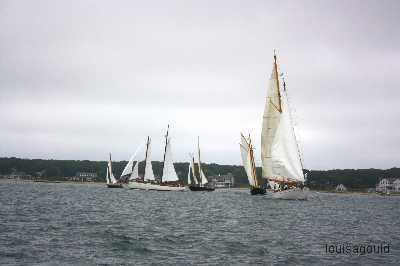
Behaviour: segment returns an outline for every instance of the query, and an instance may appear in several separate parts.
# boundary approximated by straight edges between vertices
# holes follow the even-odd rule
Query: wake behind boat
[[[200,152],[199,141],[199,137],[198,139],[198,174],[196,177],[196,173],[194,165],[195,165],[194,158],[193,154],[190,155],[191,159],[189,166],[188,177],[188,181],[189,189],[192,191],[206,191],[210,192],[215,190],[215,188],[209,184],[209,183],[202,169],[201,164]],[[191,177],[191,171],[192,173],[192,180]]]

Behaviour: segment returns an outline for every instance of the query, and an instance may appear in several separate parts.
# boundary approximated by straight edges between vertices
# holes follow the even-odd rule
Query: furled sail
[[[146,152],[145,164],[145,168],[144,181],[151,181],[155,180],[155,179],[152,166],[150,156],[151,158],[151,139],[148,137]]]
[[[165,157],[163,169],[162,182],[170,182],[177,181],[179,180],[174,167],[173,163],[171,145],[171,139],[167,137],[166,142]]]
[[[256,178],[254,175],[253,167],[251,159],[251,155],[250,150],[251,148],[249,143],[243,135],[241,135],[241,139],[240,148],[243,165],[248,178],[249,184],[254,187],[258,186],[257,185],[256,182]]]
[[[291,119],[287,98],[285,93],[281,94],[276,61],[276,56],[274,56],[274,62],[264,111],[261,138],[262,175],[265,178],[286,181],[304,182],[304,178],[300,156]]]

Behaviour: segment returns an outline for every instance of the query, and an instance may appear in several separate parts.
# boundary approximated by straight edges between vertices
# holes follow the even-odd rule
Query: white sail
[[[177,181],[179,180],[174,167],[173,163],[171,146],[171,142],[170,138],[167,138],[166,148],[165,153],[165,157],[163,169],[162,182],[170,182]]]
[[[116,184],[117,182],[117,181],[114,176],[112,170],[112,166],[111,157],[108,163],[109,174],[109,178],[112,184]]]
[[[279,79],[277,73],[277,66],[274,61],[273,69],[270,80],[269,88],[264,111],[261,139],[262,174],[263,178],[290,181],[295,181],[304,182],[304,177],[300,157],[296,140],[290,115],[289,105],[287,101],[286,94],[281,94]]]
[[[248,178],[249,184],[254,187],[256,186],[255,179],[254,175],[253,177],[253,172],[251,158],[249,142],[247,141],[243,135],[241,137],[241,141],[240,148],[243,165],[244,168]]]
[[[187,181],[188,185],[191,185],[191,161],[188,166],[188,172]]]
[[[199,136],[198,138],[198,167],[200,182],[198,182],[202,185],[204,185],[208,183],[208,181],[201,167],[201,156],[199,142]]]
[[[133,169],[133,164],[135,159],[138,152],[143,146],[144,145],[140,145],[136,150],[129,160],[122,173],[121,176],[122,177],[126,175],[128,175],[132,173]]]
[[[198,183],[199,185],[199,182],[197,178],[195,172],[196,174],[195,169],[195,161],[194,156],[191,152],[189,155],[190,159],[190,163],[191,171],[193,178],[193,183],[197,185]]]
[[[148,140],[146,154],[145,168],[144,181],[151,181],[155,180],[154,174],[153,171],[150,156],[151,158],[151,141],[149,137]]]
[[[137,179],[139,179],[139,174],[138,170],[139,166],[139,161],[136,161],[135,165],[134,166],[133,170],[130,176],[129,181]]]
[[[111,182],[110,183],[109,173],[109,169],[107,165],[106,170],[106,184],[110,184]]]
[[[208,180],[205,175],[203,171],[202,170],[201,168],[200,175],[201,184],[204,185],[208,183]]]
[[[125,167],[122,173],[121,172],[121,177],[123,177],[123,176],[131,174],[132,172],[134,160],[135,159],[134,156],[136,155],[132,155]]]

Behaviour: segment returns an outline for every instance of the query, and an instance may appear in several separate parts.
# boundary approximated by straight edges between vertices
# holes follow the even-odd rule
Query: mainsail
[[[151,140],[148,136],[146,148],[145,165],[144,181],[151,181],[155,180],[150,157],[151,155]]]
[[[111,184],[116,184],[117,182],[117,181],[114,176],[112,171],[112,167],[111,152],[110,154],[110,158],[108,164],[108,169],[107,174]]]
[[[166,144],[164,158],[164,164],[163,169],[162,182],[172,182],[177,181],[179,180],[174,167],[173,163],[171,147],[171,140],[168,136],[166,139]]]
[[[262,176],[267,179],[286,181],[304,182],[304,178],[300,156],[290,114],[289,106],[286,93],[281,94],[280,87],[280,83],[278,75],[278,69],[275,54],[274,56],[274,62],[269,85],[268,93],[264,110],[262,131],[261,136],[261,148],[262,170]]]
[[[241,137],[241,142],[240,147],[242,160],[244,168],[248,178],[249,184],[253,187],[258,187],[255,165],[253,156],[251,142],[250,137],[250,135],[248,141],[242,134]]]

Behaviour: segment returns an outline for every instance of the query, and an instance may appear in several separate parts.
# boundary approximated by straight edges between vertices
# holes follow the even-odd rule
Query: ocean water
[[[309,201],[289,201],[273,200],[265,196],[250,196],[247,190],[224,190],[212,192],[152,192],[124,189],[108,189],[100,185],[35,183],[0,180],[0,265],[400,265],[400,197],[386,197],[375,195],[317,193],[312,191]],[[365,245],[389,245],[388,253],[350,253],[328,252],[327,247],[332,246],[340,251],[340,246],[344,244],[352,248]]]

